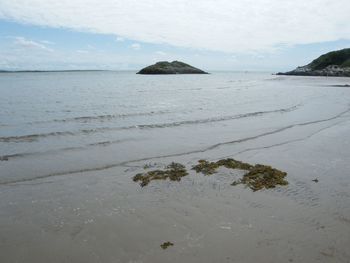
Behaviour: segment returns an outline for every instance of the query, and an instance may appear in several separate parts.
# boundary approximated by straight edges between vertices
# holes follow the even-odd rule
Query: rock
[[[294,70],[288,72],[282,73],[277,73],[277,75],[288,75],[311,76],[329,76],[346,77],[350,77],[350,48],[346,48],[348,49],[344,49],[327,53],[314,60],[306,66],[298,67]]]
[[[208,74],[208,73],[182,62],[178,61],[169,62],[165,61],[162,61],[144,68],[140,70],[137,74]]]

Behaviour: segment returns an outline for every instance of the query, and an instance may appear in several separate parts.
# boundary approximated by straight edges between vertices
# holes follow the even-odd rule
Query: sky
[[[350,0],[292,0],[175,0],[54,0],[0,0],[0,69],[9,70],[40,70],[87,69],[135,70],[158,61],[180,60],[205,70],[218,70],[285,71],[307,63],[326,52],[350,47],[350,25],[349,20]]]

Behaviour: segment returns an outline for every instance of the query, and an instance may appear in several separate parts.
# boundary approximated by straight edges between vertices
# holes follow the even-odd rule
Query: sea
[[[209,75],[138,75],[134,72],[93,71],[87,72],[11,73],[0,74],[0,161],[0,184],[40,178],[86,170],[101,169],[139,159],[208,151],[223,144],[247,139],[272,132],[281,133],[298,125],[310,126],[314,123],[331,121],[340,118],[349,111],[349,89],[340,86],[348,84],[347,79],[335,78],[297,77],[276,76],[266,73],[217,72]]]

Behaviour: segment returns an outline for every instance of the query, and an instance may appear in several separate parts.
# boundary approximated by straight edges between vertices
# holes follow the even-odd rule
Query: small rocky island
[[[208,73],[192,66],[182,62],[178,61],[169,62],[165,61],[162,61],[144,68],[140,70],[137,74],[208,74]]]
[[[346,48],[348,49],[344,49],[327,53],[314,60],[309,64],[304,66],[298,67],[294,70],[288,72],[282,73],[277,73],[277,75],[288,75],[311,76],[329,76],[346,77],[350,77],[350,48]]]

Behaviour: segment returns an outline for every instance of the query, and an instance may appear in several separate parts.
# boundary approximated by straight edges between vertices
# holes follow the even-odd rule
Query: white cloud
[[[93,45],[89,44],[85,47],[89,50],[96,50],[96,47]]]
[[[76,52],[80,54],[86,54],[90,52],[86,50],[85,50],[77,50]]]
[[[161,0],[144,0],[140,1],[120,0],[62,0],[58,1],[50,0],[0,0],[0,18],[38,25],[54,27],[63,27],[81,31],[88,31],[97,33],[114,34],[119,37],[154,43],[165,43],[177,46],[230,52],[263,51],[273,50],[276,46],[283,45],[305,44],[310,43],[336,40],[342,38],[350,39],[350,25],[349,21],[350,1],[346,0],[246,0]]]
[[[154,53],[160,56],[166,56],[167,54],[165,52],[161,51],[157,51]]]
[[[135,50],[139,50],[141,47],[142,46],[138,43],[134,43],[130,45],[131,48]]]
[[[123,42],[125,39],[122,37],[118,36],[116,39],[117,42]]]
[[[53,50],[38,42],[32,41],[34,40],[29,40],[23,37],[14,37],[15,40],[14,43],[17,46],[19,46],[23,48],[34,49],[38,50],[42,50],[50,52],[54,51]]]
[[[91,52],[85,53],[83,49],[78,52],[78,50],[64,50],[58,49],[53,52],[48,52],[43,55],[42,51],[34,49],[29,53],[27,49],[21,48],[14,48],[6,50],[0,49],[0,69],[10,69],[15,70],[19,69],[24,70],[46,70],[69,69],[138,69],[143,67],[149,63],[150,59],[147,55],[143,54],[136,55],[130,60],[130,54],[111,52]]]
[[[55,45],[55,43],[51,41],[45,40],[41,40],[40,42],[44,44],[51,45]]]

